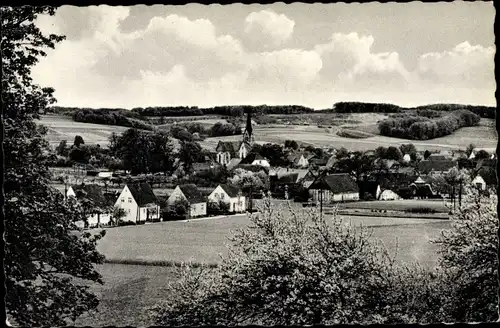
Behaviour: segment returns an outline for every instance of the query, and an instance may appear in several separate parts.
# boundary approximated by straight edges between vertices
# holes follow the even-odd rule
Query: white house
[[[198,189],[195,184],[186,184],[184,185],[178,185],[170,195],[166,202],[170,206],[181,200],[187,201],[189,205],[189,211],[188,215],[191,217],[207,216],[207,205],[206,201],[201,193]]]
[[[486,183],[482,176],[478,174],[472,181],[472,186],[473,186],[481,190],[485,190],[486,188]]]
[[[308,188],[312,196],[313,202],[319,202],[321,199],[325,203],[344,201],[352,201],[359,200],[359,187],[351,176],[345,173],[338,174],[331,174],[324,177],[316,179]]]
[[[245,212],[246,208],[246,199],[238,188],[225,184],[221,184],[216,187],[208,197],[208,202],[216,202],[223,201],[229,204],[229,212],[236,212],[240,213]]]
[[[122,221],[138,222],[156,219],[160,219],[160,208],[156,197],[151,187],[148,183],[141,183],[139,184],[128,184],[124,187],[117,200],[114,206],[124,209],[126,214],[125,217],[121,218]]]
[[[102,171],[98,172],[97,176],[101,178],[111,178],[113,173],[114,172],[108,171]]]
[[[403,161],[407,163],[411,161],[411,156],[409,154],[405,154],[403,157]]]
[[[76,195],[72,187],[73,186],[69,186],[69,187],[66,191],[66,197],[76,197]]]

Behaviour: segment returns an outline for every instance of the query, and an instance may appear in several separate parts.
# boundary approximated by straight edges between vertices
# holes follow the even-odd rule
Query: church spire
[[[247,113],[247,119],[246,126],[244,132],[243,138],[243,142],[249,145],[253,145],[254,141],[254,137],[252,127],[251,114],[251,110],[248,110]]]

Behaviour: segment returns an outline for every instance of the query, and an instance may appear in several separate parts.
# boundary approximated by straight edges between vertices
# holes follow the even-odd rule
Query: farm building
[[[411,157],[410,154],[405,154],[403,157],[403,161],[407,163],[411,161]]]
[[[207,213],[207,203],[205,198],[198,188],[193,184],[185,184],[183,185],[178,185],[170,195],[167,201],[167,205],[170,206],[181,200],[187,201],[189,205],[189,216],[194,217],[205,216]]]
[[[316,179],[308,188],[312,196],[313,202],[318,202],[322,199],[324,203],[344,201],[350,201],[359,200],[359,187],[351,176],[345,173],[338,174],[331,174],[321,178]]]
[[[81,227],[93,227],[110,224],[111,220],[112,204],[105,196],[101,187],[97,185],[83,184],[79,185],[74,185],[69,187],[66,193],[66,197],[75,197],[80,202],[88,212],[87,221],[85,222],[77,222],[77,225]]]
[[[472,182],[472,185],[476,187],[479,182],[481,185],[481,190],[485,190],[490,187],[496,187],[497,185],[497,179],[496,172],[495,168],[489,167],[481,167],[477,172],[476,176]]]
[[[137,183],[135,184],[126,184],[116,201],[115,206],[124,209],[126,215],[120,220],[131,222],[137,222],[160,219],[160,209],[157,198],[154,193],[151,187],[148,183]]]
[[[479,173],[471,182],[472,186],[477,188],[480,190],[485,190],[486,188],[486,183],[485,181]]]
[[[217,202],[221,201],[225,202],[229,204],[229,212],[236,212],[240,213],[245,212],[246,208],[246,199],[238,188],[225,184],[221,184],[216,187],[208,197],[208,202]]]
[[[242,160],[241,160],[240,164],[255,165],[265,167],[270,167],[270,165],[266,158],[265,158],[259,154],[253,153],[251,153],[247,156]]]

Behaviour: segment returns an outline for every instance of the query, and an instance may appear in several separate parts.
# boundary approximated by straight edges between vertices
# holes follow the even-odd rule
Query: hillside
[[[287,138],[317,146],[332,146],[337,148],[344,147],[351,150],[369,150],[381,146],[397,145],[412,142],[420,150],[432,150],[466,148],[471,142],[482,148],[496,149],[497,138],[493,119],[481,119],[480,126],[462,128],[447,136],[430,140],[420,141],[412,141],[375,135],[361,139],[348,138],[337,135],[338,129],[347,128],[352,131],[357,129],[367,132],[376,132],[373,125],[385,115],[382,114],[351,114],[353,120],[359,123],[328,127],[322,127],[303,125],[257,125],[253,127],[257,143],[276,142],[283,143]],[[72,141],[76,135],[81,135],[87,144],[99,144],[106,147],[110,133],[123,133],[128,127],[74,122],[69,116],[43,115],[40,122],[49,128],[48,141],[54,146],[64,139]],[[241,140],[241,136],[230,136],[224,137],[208,138],[200,143],[205,147],[213,150],[219,140]]]

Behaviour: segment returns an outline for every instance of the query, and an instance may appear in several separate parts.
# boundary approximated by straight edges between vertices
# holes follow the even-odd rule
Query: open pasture
[[[192,261],[202,263],[217,263],[221,260],[219,254],[228,254],[225,246],[232,231],[245,227],[249,224],[249,218],[245,214],[236,216],[220,218],[195,219],[188,222],[180,221],[155,223],[138,226],[131,226],[112,228],[107,229],[106,235],[98,244],[99,251],[103,253],[108,260],[121,261],[130,260],[148,262],[154,261],[175,262]],[[399,243],[397,259],[403,262],[410,262],[417,261],[425,266],[432,266],[437,262],[436,247],[428,241],[438,236],[441,230],[450,226],[447,220],[431,219],[386,218],[372,217],[342,216],[344,222],[358,226],[362,225],[373,229],[373,238],[381,240],[391,252],[395,252],[395,246]]]
[[[76,135],[82,136],[86,144],[98,144],[106,148],[109,142],[109,138],[113,132],[120,134],[127,130],[129,128],[120,126],[96,124],[77,122],[73,121],[71,117],[55,115],[44,115],[39,122],[41,124],[48,128],[47,138],[51,146],[57,146],[62,140],[66,140],[71,145]]]

